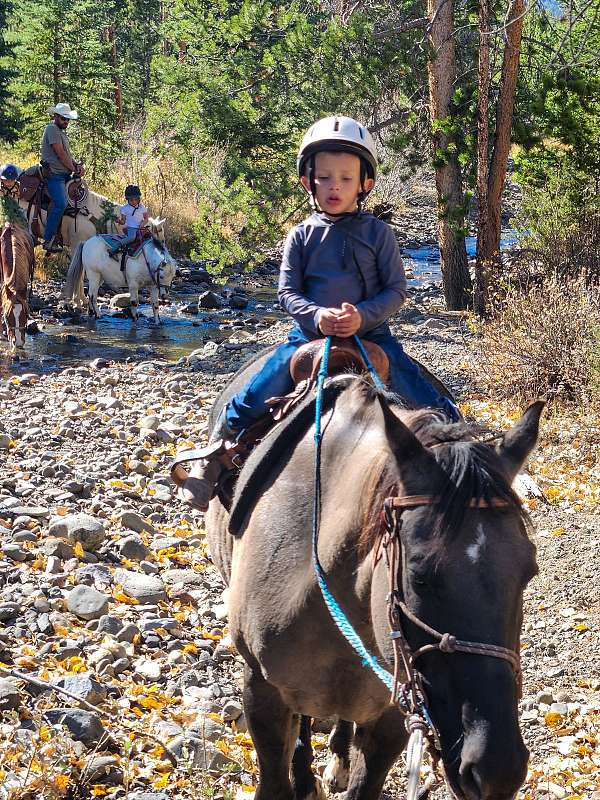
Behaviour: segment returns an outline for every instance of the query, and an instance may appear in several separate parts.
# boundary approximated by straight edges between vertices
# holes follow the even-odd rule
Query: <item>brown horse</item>
[[[0,309],[3,323],[12,351],[23,348],[28,315],[28,287],[33,274],[34,258],[33,239],[27,230],[15,224],[7,223],[0,232]]]
[[[438,741],[446,782],[460,800],[510,800],[526,775],[528,755],[517,723],[520,676],[518,656],[524,587],[536,572],[535,549],[527,534],[528,520],[510,484],[536,442],[543,403],[534,403],[497,446],[478,442],[463,423],[448,424],[438,412],[405,410],[358,378],[345,376],[331,380],[324,393],[321,505],[317,552],[331,591],[369,649],[387,669],[394,669],[394,651],[388,623],[389,579],[395,580],[394,609],[406,608],[400,624],[412,655],[425,646],[414,665]],[[315,464],[314,399],[305,402],[259,444],[243,467],[229,511],[216,497],[208,510],[207,526],[212,555],[230,589],[230,623],[233,639],[245,662],[244,708],[258,757],[260,774],[256,800],[302,800],[322,796],[311,770],[310,718],[336,717],[356,723],[346,800],[377,800],[388,771],[407,743],[406,717],[379,679],[364,665],[331,618],[318,585],[311,554]],[[385,558],[374,558],[380,539],[380,513],[388,496],[419,501],[397,511],[398,564],[389,576]],[[484,647],[470,652],[449,652],[437,645],[432,629]],[[492,657],[492,644],[512,655],[510,659]]]

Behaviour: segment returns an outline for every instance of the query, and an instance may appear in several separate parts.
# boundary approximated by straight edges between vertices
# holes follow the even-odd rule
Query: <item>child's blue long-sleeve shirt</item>
[[[407,291],[407,284],[399,249],[392,229],[384,222],[365,212],[361,212],[334,222],[321,213],[315,213],[291,230],[286,240],[280,272],[278,296],[282,307],[289,313],[304,332],[311,337],[320,335],[318,327],[320,313],[323,308],[340,307],[344,301],[355,305],[361,313],[362,324],[358,335],[373,331],[384,324],[405,302]]]

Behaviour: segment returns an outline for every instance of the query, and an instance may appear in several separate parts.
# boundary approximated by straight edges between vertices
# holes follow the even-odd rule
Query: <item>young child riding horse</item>
[[[285,395],[293,389],[289,363],[296,350],[306,342],[326,336],[351,337],[355,334],[380,346],[390,360],[390,388],[415,406],[440,408],[452,421],[460,418],[456,406],[438,393],[409,358],[390,331],[388,320],[406,300],[406,279],[397,243],[392,228],[363,209],[364,200],[375,185],[377,162],[375,143],[370,133],[363,125],[348,117],[338,116],[322,119],[311,126],[302,141],[296,161],[300,181],[310,198],[314,213],[290,231],[286,241],[280,272],[278,296],[281,304],[296,323],[285,342],[277,348],[261,369],[240,392],[233,397],[218,420],[210,442],[222,441],[226,448],[268,412],[267,399],[277,395]],[[183,484],[182,495],[193,506],[205,511],[225,467],[219,457],[223,451],[217,448]]]

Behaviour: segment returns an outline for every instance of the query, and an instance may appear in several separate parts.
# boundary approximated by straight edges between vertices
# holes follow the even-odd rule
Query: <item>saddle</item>
[[[300,346],[292,358],[290,365],[290,371],[295,387],[294,391],[286,396],[270,398],[268,402],[274,420],[279,421],[315,387],[318,373],[321,363],[324,350],[324,339],[317,339]],[[365,372],[368,368],[354,339],[333,337],[330,348],[328,364],[328,376],[351,372]],[[389,376],[389,359],[380,346],[365,339],[362,344],[372,365],[383,382],[387,383]]]
[[[43,234],[40,217],[42,210],[48,212],[52,202],[47,186],[48,171],[44,164],[37,164],[23,171],[19,178],[19,198],[28,203],[27,218],[31,220],[31,231],[35,237],[41,238]],[[89,195],[89,189],[86,183],[79,177],[75,177],[66,183],[68,204],[62,216],[67,216],[75,219],[80,213],[89,217],[89,211],[85,205]],[[60,229],[62,222],[61,217],[56,238],[60,240]],[[32,208],[35,214],[31,217]]]
[[[121,257],[120,268],[123,273],[125,269],[127,260],[130,256],[134,258],[139,255],[145,242],[153,236],[148,228],[140,228],[135,240],[128,245],[126,249],[121,252]],[[124,240],[125,236],[117,234],[98,234],[110,247],[119,244]]]
[[[256,445],[282,420],[304,401],[315,387],[324,349],[324,339],[317,339],[300,346],[291,360],[290,371],[295,387],[287,396],[269,398],[270,413],[260,419],[234,442],[219,439],[200,449],[185,451],[171,465],[171,477],[178,486],[182,486],[189,475],[184,465],[188,462],[218,457],[225,470],[217,485],[217,493],[226,507],[230,505],[239,471]],[[332,337],[328,364],[328,377],[349,372],[364,372],[368,369],[354,340],[344,338]],[[375,343],[363,341],[363,345],[371,363],[381,379],[385,382],[389,379],[389,361],[384,351]]]

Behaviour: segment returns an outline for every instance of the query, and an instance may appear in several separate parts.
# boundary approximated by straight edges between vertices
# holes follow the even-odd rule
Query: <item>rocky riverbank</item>
[[[233,331],[226,342],[211,341],[177,363],[145,358],[127,364],[100,360],[42,374],[23,372],[0,383],[0,708],[4,713],[0,746],[0,798],[26,798],[46,785],[59,797],[107,796],[159,800],[169,797],[251,797],[255,766],[240,701],[241,662],[228,639],[226,597],[206,549],[202,514],[190,511],[175,498],[166,467],[176,449],[203,438],[211,402],[230,374],[253,352],[283,337],[287,323],[275,322],[251,335]],[[569,769],[581,788],[578,796],[597,800],[590,788],[599,767],[591,751],[600,716],[598,669],[598,518],[538,502],[534,513],[540,572],[527,591],[523,649],[525,685],[521,708],[525,736],[532,753],[532,770],[522,797],[568,797],[575,791],[565,776]],[[486,422],[483,402],[472,390],[466,369],[468,334],[459,315],[443,313],[439,289],[417,292],[394,324],[409,350],[443,378],[469,410]],[[400,764],[388,784],[388,798],[400,797],[403,781]],[[317,732],[314,744],[322,767],[326,734]]]

